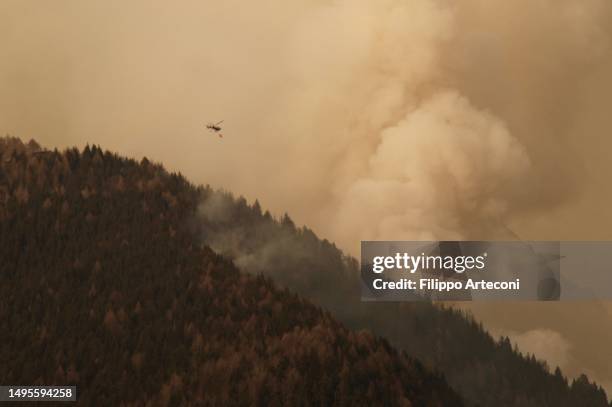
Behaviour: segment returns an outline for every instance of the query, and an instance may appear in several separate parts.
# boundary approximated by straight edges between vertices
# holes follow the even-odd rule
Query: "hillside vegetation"
[[[552,369],[532,355],[523,355],[513,347],[507,337],[494,339],[469,315],[456,309],[424,302],[412,303],[392,303],[360,302],[359,264],[355,259],[345,255],[330,242],[320,239],[306,227],[297,227],[287,214],[276,220],[267,212],[263,213],[257,201],[251,206],[242,198],[235,198],[229,193],[206,188],[198,212],[198,225],[202,242],[232,260],[243,270],[271,277],[275,282],[294,291],[327,309],[339,320],[352,329],[367,329],[390,340],[394,346],[421,360],[428,368],[442,371],[451,385],[471,404],[487,406],[609,406],[604,390],[584,376],[569,381],[558,368]]]
[[[271,214],[228,193],[205,187],[194,187],[181,177],[145,160],[134,162],[96,148],[38,153],[36,144],[24,145],[14,138],[0,141],[0,276],[0,383],[78,384],[81,400],[104,400],[107,406],[126,400],[134,404],[184,404],[201,400],[209,404],[225,404],[231,400],[239,404],[459,405],[458,393],[472,406],[610,406],[603,390],[584,376],[569,382],[558,368],[552,373],[545,364],[512,348],[508,338],[494,339],[468,315],[453,309],[428,303],[364,303],[360,302],[358,262],[306,228],[297,228],[287,214],[276,220]],[[441,371],[455,391],[450,390],[444,378],[432,371]]]
[[[94,148],[42,153],[34,142],[24,146],[18,139],[4,139],[0,141],[0,371],[0,383],[22,385],[78,385],[79,405],[117,406],[122,405],[347,405],[450,406],[463,404],[440,375],[433,374],[415,360],[395,351],[386,341],[364,331],[352,332],[333,319],[331,315],[291,292],[277,288],[268,278],[241,273],[231,262],[198,243],[192,223],[204,190],[192,187],[180,175],[170,174],[145,159],[140,164]]]

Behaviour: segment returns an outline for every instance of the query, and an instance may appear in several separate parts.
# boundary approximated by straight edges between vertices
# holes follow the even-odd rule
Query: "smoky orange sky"
[[[524,240],[612,239],[610,171],[612,79],[612,25],[610,4],[607,0],[465,1],[420,0],[282,1],[155,1],[3,0],[0,4],[0,131],[53,148],[93,143],[135,158],[146,156],[186,175],[192,181],[223,188],[259,201],[277,215],[287,211],[298,224],[305,224],[354,255],[360,239],[506,239],[508,226]],[[612,390],[611,307],[605,303],[468,305],[493,332],[510,334],[522,349],[536,353],[573,374],[585,371]],[[205,123],[224,119],[223,140],[205,131]]]

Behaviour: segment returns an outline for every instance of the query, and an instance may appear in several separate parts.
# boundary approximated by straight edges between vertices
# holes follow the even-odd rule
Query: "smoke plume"
[[[602,86],[610,82],[597,70],[609,63],[609,6],[604,0],[512,2],[470,0],[459,4],[440,0],[352,0],[287,2],[268,0],[250,6],[238,1],[182,2],[180,6],[148,1],[86,3],[67,0],[53,5],[19,1],[3,1],[0,16],[2,55],[0,64],[1,124],[4,131],[51,145],[97,143],[136,155],[145,154],[178,169],[193,178],[259,198],[265,206],[279,212],[288,210],[299,223],[306,223],[353,253],[358,239],[449,238],[489,238],[498,236],[500,221],[550,208],[579,196],[584,156],[575,153],[577,133],[588,98],[585,82],[594,75]],[[225,119],[224,140],[207,137],[203,123]]]

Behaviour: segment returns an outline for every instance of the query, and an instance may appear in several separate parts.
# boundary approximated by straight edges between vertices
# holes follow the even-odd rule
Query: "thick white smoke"
[[[354,181],[342,195],[338,209],[337,221],[334,225],[338,234],[344,234],[343,241],[353,238],[376,240],[396,239],[417,240],[462,239],[471,237],[466,233],[503,216],[509,203],[520,188],[521,179],[528,174],[530,164],[525,149],[510,134],[503,122],[486,112],[475,109],[466,99],[455,92],[443,92],[432,96],[407,114],[405,118],[380,132],[380,142],[369,159],[367,175]]]
[[[321,4],[302,16],[288,42],[287,73],[289,90],[281,95],[278,116],[267,122],[266,132],[287,135],[292,143],[282,150],[289,170],[273,176],[274,183],[291,188],[288,208],[353,253],[360,239],[435,239],[507,237],[499,226],[507,217],[568,200],[577,184],[580,162],[572,155],[567,127],[579,107],[579,81],[597,61],[608,57],[601,1],[582,3],[541,1],[536,5],[492,5],[488,2],[471,1],[457,5],[431,0],[390,0],[377,2],[363,1],[339,1]]]

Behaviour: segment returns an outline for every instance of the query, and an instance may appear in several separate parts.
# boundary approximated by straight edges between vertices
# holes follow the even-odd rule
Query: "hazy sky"
[[[91,143],[137,158],[146,156],[188,176],[190,180],[224,188],[260,201],[278,215],[287,210],[299,224],[306,224],[353,254],[360,239],[506,239],[505,223],[524,239],[612,239],[610,172],[612,73],[610,5],[606,0],[467,1],[417,0],[328,0],[196,1],[68,1],[3,0],[0,4],[0,131],[56,148]],[[585,371],[612,384],[612,326],[609,304],[558,304],[470,305],[493,331],[509,333],[525,349],[536,351],[571,372]],[[204,130],[204,123],[225,119],[222,140]]]

